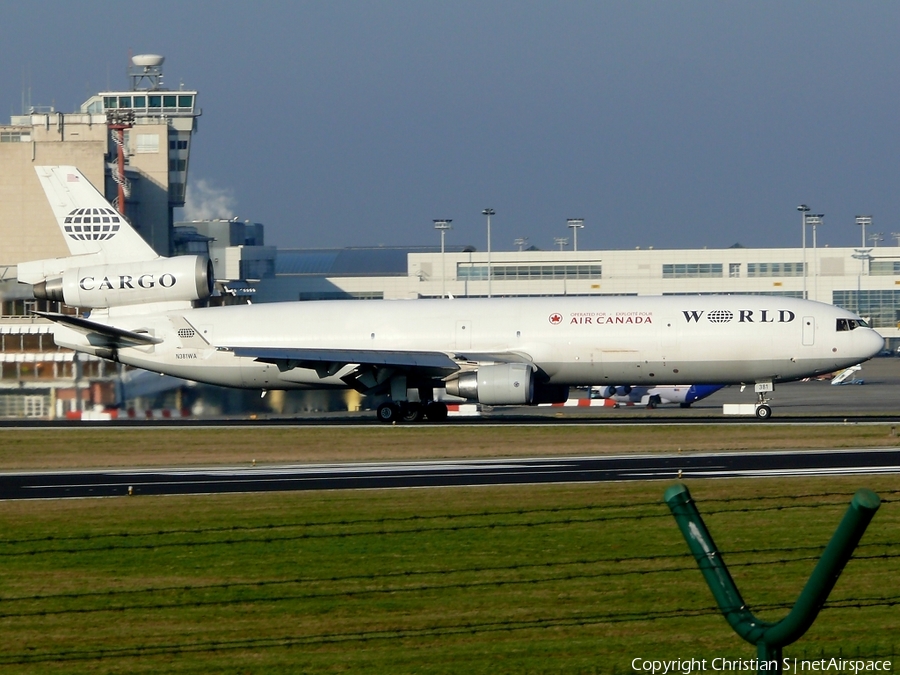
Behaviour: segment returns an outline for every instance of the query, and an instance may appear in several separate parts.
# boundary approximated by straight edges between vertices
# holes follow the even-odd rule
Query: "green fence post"
[[[686,486],[676,485],[666,489],[664,497],[724,617],[740,637],[757,646],[759,673],[782,673],[782,648],[800,638],[813,623],[880,504],[880,498],[871,490],[861,489],[855,494],[847,511],[790,613],[778,623],[762,621],[756,618],[745,604]],[[776,661],[776,668],[772,669],[763,666]]]

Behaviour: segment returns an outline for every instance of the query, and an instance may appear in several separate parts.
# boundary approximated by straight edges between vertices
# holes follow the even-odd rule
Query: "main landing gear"
[[[448,411],[446,404],[434,401],[429,401],[424,403],[412,402],[388,402],[380,404],[377,410],[377,417],[380,422],[391,424],[396,423],[413,423],[420,422],[426,418],[430,421],[442,421],[447,419]]]

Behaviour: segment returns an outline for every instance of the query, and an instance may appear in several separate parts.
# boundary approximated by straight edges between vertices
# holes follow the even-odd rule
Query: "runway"
[[[900,449],[855,449],[851,450],[589,457],[297,465],[288,466],[10,473],[0,474],[0,500],[106,497],[133,495],[174,495],[307,490],[410,488],[497,485],[750,477],[776,477],[900,473]]]
[[[832,386],[826,379],[777,385],[771,401],[773,417],[762,423],[753,417],[723,415],[723,405],[731,403],[753,403],[755,399],[752,388],[728,387],[686,409],[667,404],[651,411],[643,406],[623,406],[618,408],[590,407],[486,407],[479,417],[455,417],[439,424],[451,426],[476,426],[488,424],[582,425],[586,424],[609,426],[616,425],[703,424],[728,425],[754,423],[769,425],[823,423],[887,423],[900,425],[900,407],[895,393],[900,389],[900,358],[885,358],[867,361],[855,379],[863,385]],[[271,412],[237,416],[204,417],[180,419],[122,419],[114,421],[97,421],[0,419],[0,428],[192,428],[234,426],[380,426],[372,409],[354,412],[343,411],[327,412],[317,411]]]

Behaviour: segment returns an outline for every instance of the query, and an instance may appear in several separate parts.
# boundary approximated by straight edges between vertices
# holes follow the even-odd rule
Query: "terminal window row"
[[[834,291],[832,295],[833,304],[853,312],[865,318],[873,328],[896,327],[900,324],[900,290],[888,289],[890,290],[850,290]]]
[[[718,278],[723,277],[724,265],[720,263],[685,263],[681,264],[663,264],[662,269],[662,277],[666,279],[691,278]],[[747,263],[747,277],[751,278],[768,277],[802,277],[805,266],[803,262],[766,262],[756,263]],[[739,278],[741,274],[741,263],[728,263],[728,278]]]
[[[568,265],[546,264],[544,265],[491,265],[491,278],[497,280],[562,279],[602,279],[602,266],[598,264],[574,264]],[[479,281],[488,279],[488,266],[483,264],[457,263],[457,280]]]
[[[887,276],[900,275],[900,261],[882,260],[870,260],[869,265],[869,275],[874,276]]]
[[[805,267],[803,262],[767,262],[763,263],[747,263],[747,276],[752,278],[757,277],[803,277]]]
[[[803,297],[802,291],[757,291],[729,291],[725,292],[719,291],[700,292],[696,291],[676,292],[665,292],[661,295],[668,296],[674,296],[689,295],[693,296],[700,295],[742,295],[765,296],[773,296],[799,298]]]
[[[662,276],[664,279],[687,278],[721,278],[723,275],[723,265],[720,263],[686,263],[682,264],[663,264],[662,269]]]

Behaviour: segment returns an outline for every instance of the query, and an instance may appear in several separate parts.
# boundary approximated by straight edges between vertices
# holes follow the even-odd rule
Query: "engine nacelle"
[[[601,398],[613,398],[617,396],[628,396],[632,391],[632,387],[628,384],[623,386],[609,386],[601,390]]]
[[[463,373],[457,378],[446,383],[446,393],[489,405],[521,405],[530,404],[534,397],[533,368],[527,364],[513,363],[515,364],[498,364],[482,366],[476,370]]]
[[[161,258],[151,261],[90,266],[66,270],[61,277],[56,277],[34,285],[35,298],[66,302],[69,306],[87,308],[101,308],[148,303],[178,301],[190,301],[206,299],[211,295],[214,283],[212,263],[206,256],[181,256],[173,258]]]

